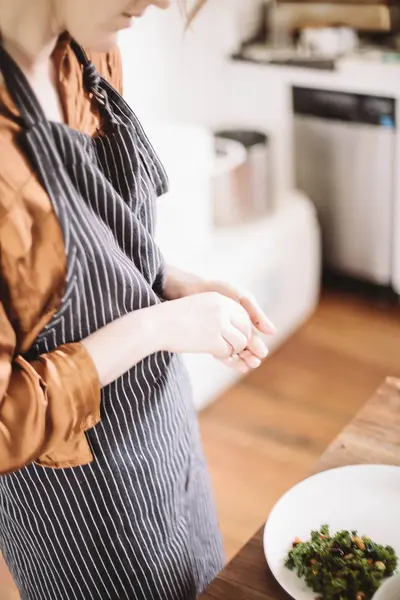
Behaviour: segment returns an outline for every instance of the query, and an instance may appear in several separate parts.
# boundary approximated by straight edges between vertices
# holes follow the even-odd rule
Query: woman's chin
[[[76,41],[88,51],[106,53],[114,49],[118,42],[118,38],[119,32],[113,32],[104,34],[100,37],[79,36],[81,38],[75,37]]]

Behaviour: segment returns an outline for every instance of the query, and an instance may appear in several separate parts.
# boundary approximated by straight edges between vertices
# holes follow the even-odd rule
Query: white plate
[[[373,600],[399,600],[400,596],[400,575],[398,574],[386,580],[374,595]]]
[[[292,572],[285,568],[284,563],[295,537],[305,540],[309,540],[311,531],[319,528],[324,524],[329,525],[332,533],[341,530],[357,530],[359,534],[368,536],[379,544],[391,545],[400,558],[400,529],[399,525],[400,487],[400,467],[375,465],[362,465],[345,467],[323,472],[301,482],[284,495],[273,508],[264,530],[264,552],[271,571],[282,587],[296,600],[315,600],[316,595]]]

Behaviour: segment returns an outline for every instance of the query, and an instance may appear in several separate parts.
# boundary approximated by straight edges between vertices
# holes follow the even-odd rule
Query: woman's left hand
[[[201,285],[201,291],[213,291],[230,298],[242,305],[249,315],[254,328],[246,349],[241,353],[223,361],[225,365],[236,370],[241,373],[246,373],[259,367],[268,354],[268,350],[264,341],[259,337],[259,333],[266,335],[271,335],[275,333],[275,327],[265,314],[252,294],[246,290],[236,286],[220,281],[203,281]]]
[[[265,335],[271,335],[276,332],[275,327],[265,314],[252,294],[248,291],[221,281],[203,281],[200,285],[201,287],[200,292],[216,292],[227,297],[228,297],[242,305],[247,312],[256,330]]]
[[[166,280],[165,295],[166,299],[174,299],[194,294],[209,292],[216,292],[230,298],[242,305],[247,312],[253,324],[254,328],[247,347],[240,355],[234,355],[223,362],[227,366],[236,370],[241,373],[246,373],[253,369],[258,368],[267,355],[268,350],[264,342],[258,334],[271,335],[276,331],[274,326],[265,314],[252,294],[245,289],[220,281],[208,281],[191,274],[168,266]]]

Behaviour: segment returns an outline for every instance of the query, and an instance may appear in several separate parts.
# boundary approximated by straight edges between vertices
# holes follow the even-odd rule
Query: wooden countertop
[[[377,464],[400,465],[400,380],[388,377],[386,380],[351,423],[342,431],[323,455],[314,470],[315,473],[341,466],[356,464]],[[201,596],[199,600],[289,600],[289,596],[283,591],[270,572],[265,560],[262,544],[263,526],[232,561],[213,582],[205,593]]]

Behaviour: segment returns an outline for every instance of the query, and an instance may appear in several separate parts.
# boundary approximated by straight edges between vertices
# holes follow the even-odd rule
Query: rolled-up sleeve
[[[84,432],[93,427],[100,421],[100,401],[101,393],[98,373],[88,353],[80,343],[64,345],[52,352],[42,355],[36,361],[28,362],[21,356],[15,355],[16,339],[15,333],[2,305],[0,303],[0,474],[3,475],[17,470],[33,462],[49,467],[57,468],[70,467],[87,464],[92,461],[92,454]]]

